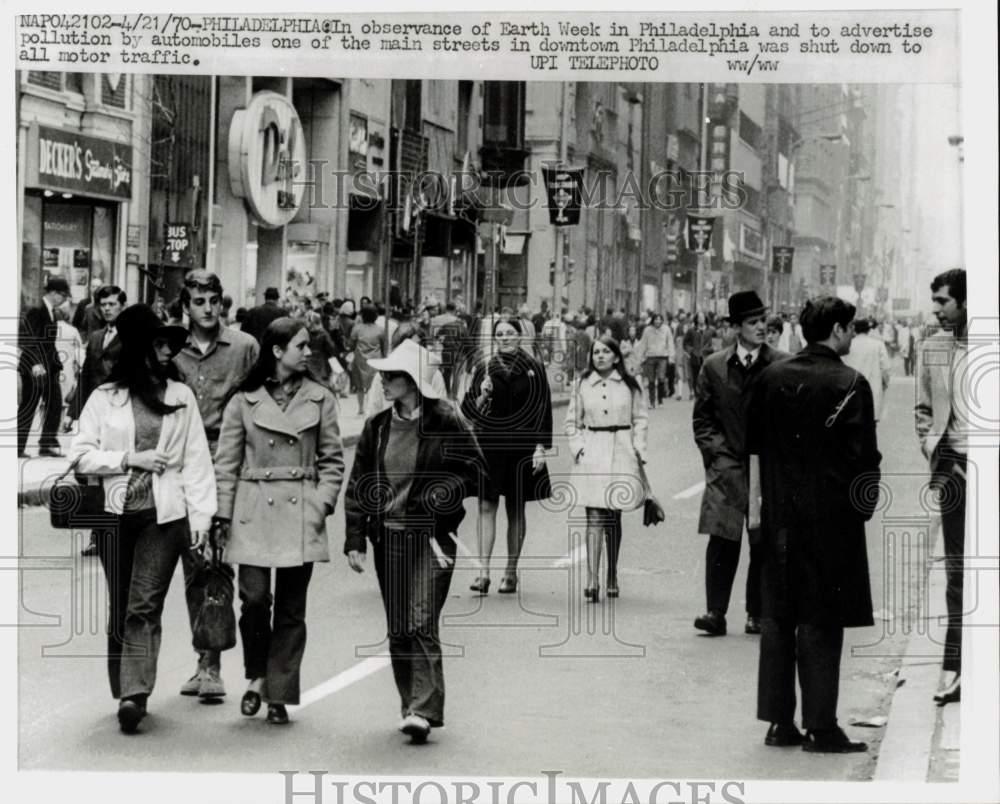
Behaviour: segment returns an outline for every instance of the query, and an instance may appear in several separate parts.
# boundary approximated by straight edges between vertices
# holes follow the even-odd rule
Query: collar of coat
[[[107,394],[110,404],[116,407],[122,407],[130,402],[130,393],[128,388],[115,383],[103,383],[96,390]],[[167,378],[167,384],[164,396],[164,402],[168,405],[175,405],[181,403],[180,394],[180,387],[185,385]]]
[[[189,330],[185,344],[183,348],[190,351],[199,357],[204,357],[213,352],[216,346],[228,346],[232,344],[233,340],[231,336],[232,330],[224,325],[220,322],[218,331],[207,353],[202,353],[195,343],[193,333]]]
[[[254,423],[263,429],[278,432],[297,437],[300,432],[316,425],[319,421],[320,413],[318,403],[322,403],[325,393],[323,386],[305,376],[298,390],[283,411],[263,386],[251,391],[243,392],[243,397],[252,408],[251,416]]]
[[[594,386],[606,379],[618,382],[623,382],[621,375],[616,368],[605,378],[600,375],[597,371],[594,371],[585,378],[589,385]]]
[[[800,353],[807,353],[813,355],[836,360],[841,363],[841,357],[837,352],[830,348],[819,343],[810,343]]]

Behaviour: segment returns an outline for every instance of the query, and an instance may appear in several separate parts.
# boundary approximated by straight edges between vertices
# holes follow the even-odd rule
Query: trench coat
[[[699,533],[717,536],[732,541],[741,541],[748,508],[748,461],[745,449],[746,409],[751,387],[766,367],[790,356],[763,344],[754,363],[749,370],[740,365],[735,344],[711,355],[706,360],[695,382],[696,394],[692,420],[695,441],[702,455],[706,476],[698,527]],[[749,536],[756,543],[756,529]]]
[[[579,380],[569,402],[564,427],[574,462],[571,475],[576,505],[614,510],[631,511],[641,506],[645,498],[638,462],[640,458],[645,461],[648,418],[645,400],[641,390],[631,391],[616,369],[605,379],[595,372]],[[626,428],[613,431],[598,429],[612,426]]]
[[[844,364],[832,349],[813,343],[792,358],[774,364],[763,372],[753,391],[749,409],[748,451],[761,457],[762,616],[824,627],[859,627],[874,624],[864,523],[871,518],[878,502],[880,474],[872,393],[864,376]]]
[[[218,490],[218,517],[230,519],[230,532],[223,559],[230,563],[269,567],[291,567],[330,559],[325,519],[333,513],[344,475],[344,461],[335,398],[329,389],[306,377],[283,412],[264,387],[236,393],[226,406],[215,459],[215,467]]]

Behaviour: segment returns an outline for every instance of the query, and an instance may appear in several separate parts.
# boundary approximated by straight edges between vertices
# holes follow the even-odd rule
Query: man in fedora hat
[[[20,320],[18,343],[19,349],[18,370],[23,392],[18,408],[17,440],[18,456],[24,457],[30,428],[40,401],[44,409],[39,445],[39,456],[62,456],[57,434],[62,415],[62,401],[58,377],[62,366],[56,347],[57,324],[54,312],[70,298],[70,288],[66,279],[60,276],[50,276],[46,283],[41,303],[28,309]]]
[[[726,635],[726,614],[739,559],[740,547],[748,512],[748,460],[745,448],[745,412],[750,390],[760,372],[774,361],[789,357],[765,344],[767,307],[753,290],[734,293],[728,300],[729,320],[736,333],[736,343],[707,357],[695,381],[696,399],[693,411],[694,436],[706,470],[706,481],[699,522],[699,532],[709,536],[706,554],[706,613],[696,618],[694,626],[712,636]],[[749,531],[750,559],[746,591],[746,634],[759,634],[761,601],[758,528]]]

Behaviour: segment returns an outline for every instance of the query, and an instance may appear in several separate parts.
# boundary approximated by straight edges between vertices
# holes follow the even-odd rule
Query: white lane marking
[[[329,696],[359,681],[372,674],[390,666],[390,659],[386,656],[376,656],[367,658],[357,664],[304,693],[300,699],[300,704],[292,709],[300,710]]]
[[[551,566],[559,568],[573,566],[581,562],[585,555],[585,544],[578,544],[568,556],[564,556],[556,559]]]
[[[674,500],[687,499],[701,493],[705,487],[705,482],[702,481],[672,496]]]

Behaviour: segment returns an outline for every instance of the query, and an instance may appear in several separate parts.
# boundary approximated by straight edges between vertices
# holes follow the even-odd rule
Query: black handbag
[[[665,521],[665,512],[662,506],[652,493],[648,479],[642,462],[637,453],[636,456],[638,461],[639,473],[644,492],[643,521],[644,526],[657,525],[661,522]]]
[[[207,576],[204,596],[193,626],[192,636],[193,645],[196,650],[213,651],[223,651],[233,648],[236,644],[236,621],[233,605],[233,589],[232,570],[221,561],[221,550],[213,546],[211,560],[198,570]]]
[[[48,500],[51,527],[58,529],[68,529],[99,526],[113,517],[104,510],[105,496],[103,485],[99,482],[95,484],[87,482],[87,478],[74,472],[81,458],[77,458],[53,483],[49,491]],[[71,472],[74,476],[72,480],[67,479]]]

